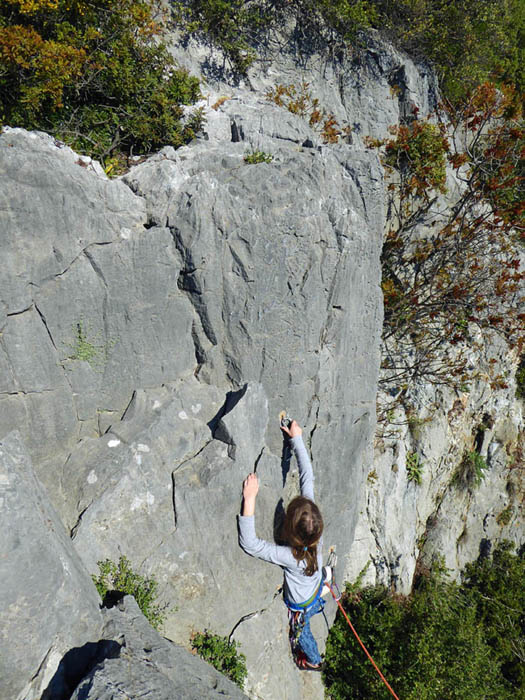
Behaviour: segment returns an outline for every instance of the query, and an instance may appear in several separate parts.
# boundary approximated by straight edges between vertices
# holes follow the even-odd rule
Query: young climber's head
[[[297,561],[306,560],[305,573],[310,576],[318,569],[317,560],[317,545],[323,531],[323,520],[319,509],[315,503],[309,499],[299,495],[291,501],[287,509],[284,524],[284,535],[286,540],[291,547],[294,556]]]

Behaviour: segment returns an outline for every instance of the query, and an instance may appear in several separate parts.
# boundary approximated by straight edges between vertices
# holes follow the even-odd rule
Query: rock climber
[[[322,590],[325,578],[330,579],[331,571],[322,567],[322,544],[323,520],[319,509],[314,500],[314,480],[312,466],[302,439],[302,429],[294,419],[288,424],[281,422],[281,429],[288,437],[298,463],[301,495],[292,499],[287,508],[283,528],[284,540],[288,545],[279,545],[257,538],[254,520],[256,498],[259,488],[258,476],[254,473],[249,474],[243,483],[243,496],[242,513],[239,517],[239,544],[247,554],[280,566],[284,573],[284,599],[289,611],[292,650],[297,665],[301,670],[322,670],[322,661],[316,641],[310,629],[310,618],[323,610],[324,604],[321,595],[328,591]]]

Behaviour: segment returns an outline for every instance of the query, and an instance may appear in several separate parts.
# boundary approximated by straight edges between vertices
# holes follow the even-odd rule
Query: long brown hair
[[[291,501],[287,509],[284,524],[284,535],[287,542],[291,547],[293,555],[298,562],[304,560],[306,561],[305,573],[309,576],[318,570],[317,555],[317,546],[323,531],[323,520],[319,509],[315,503],[309,499],[299,495]]]

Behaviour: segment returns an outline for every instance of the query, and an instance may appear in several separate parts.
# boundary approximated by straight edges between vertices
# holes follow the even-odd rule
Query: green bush
[[[408,125],[401,125],[395,129],[395,138],[386,142],[385,161],[388,166],[396,168],[400,172],[403,179],[401,186],[405,190],[403,194],[416,194],[420,196],[426,196],[428,190],[437,190],[441,192],[446,192],[445,184],[446,178],[446,155],[448,148],[448,143],[443,129],[438,126],[427,121],[414,121]]]
[[[0,5],[0,124],[48,131],[77,149],[103,161],[117,154],[145,153],[168,144],[179,146],[193,138],[203,116],[195,113],[190,119],[184,119],[182,106],[194,103],[199,96],[199,81],[177,66],[163,42],[166,21],[157,0],[9,0]]]
[[[154,577],[144,577],[134,572],[129,561],[125,556],[121,556],[117,565],[108,559],[98,562],[99,576],[92,575],[92,579],[103,601],[108,592],[115,591],[134,597],[141,611],[155,629],[160,629],[166,617],[165,609],[156,603],[158,592],[158,584]]]
[[[213,634],[205,630],[204,632],[195,634],[192,640],[192,647],[201,657],[234,682],[242,689],[247,675],[246,660],[245,655],[238,651],[236,641],[229,642],[228,638]]]
[[[523,614],[525,607],[525,561],[523,555],[512,554],[510,545],[500,545],[491,557],[467,566],[460,586],[448,580],[444,568],[438,565],[430,576],[421,577],[410,596],[394,595],[382,587],[367,588],[355,593],[348,585],[343,604],[363,642],[398,696],[404,700],[512,700],[525,698],[525,678],[521,657],[524,646],[525,624]],[[391,696],[362,650],[343,617],[339,614],[330,632],[326,647],[324,680],[328,696],[334,700],[366,699],[385,700]]]

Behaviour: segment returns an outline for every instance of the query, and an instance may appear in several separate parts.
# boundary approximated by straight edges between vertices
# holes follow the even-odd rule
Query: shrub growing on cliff
[[[192,647],[201,657],[234,682],[242,689],[247,675],[246,660],[245,655],[238,651],[237,644],[235,641],[229,641],[228,638],[213,634],[206,630],[204,632],[195,634],[192,639]]]
[[[488,468],[486,461],[479,453],[474,450],[470,450],[465,453],[455,471],[453,477],[453,484],[460,488],[472,488],[480,485],[485,476],[485,472]]]
[[[80,150],[103,160],[114,153],[144,153],[167,144],[178,146],[192,138],[200,116],[184,121],[182,105],[192,104],[199,96],[199,81],[177,67],[162,41],[165,20],[161,11],[161,3],[153,0],[8,0],[0,5],[0,123],[48,131]]]
[[[438,565],[430,576],[421,577],[410,596],[393,595],[383,587],[367,588],[356,593],[348,585],[343,605],[368,650],[398,695],[405,700],[479,700],[508,700],[525,697],[525,680],[523,672],[525,589],[522,584],[525,573],[524,556],[512,554],[510,545],[500,545],[492,558],[482,559],[466,567],[461,585],[448,581],[442,566]],[[328,637],[324,678],[328,694],[334,700],[373,698],[379,700],[392,697],[366,658],[340,613]]]
[[[121,556],[117,565],[108,559],[98,562],[99,575],[92,575],[92,579],[103,601],[107,593],[113,591],[134,597],[141,611],[155,629],[160,629],[166,617],[164,609],[156,603],[158,592],[158,584],[154,577],[145,577],[133,571],[130,562],[125,556]]]
[[[382,256],[385,319],[383,332],[385,384],[400,386],[419,379],[461,387],[472,376],[467,350],[474,347],[475,328],[502,334],[511,345],[519,347],[524,343],[523,278],[518,250],[525,226],[525,124],[514,111],[514,91],[500,92],[492,85],[481,85],[462,106],[448,112],[452,122],[451,138],[446,136],[444,127],[417,121],[393,129],[393,138],[369,143],[384,148],[384,162],[390,173],[390,226],[385,239]],[[447,159],[461,185],[452,200],[440,201],[438,194],[445,192],[445,164]],[[492,382],[501,386],[503,378],[494,376]]]

